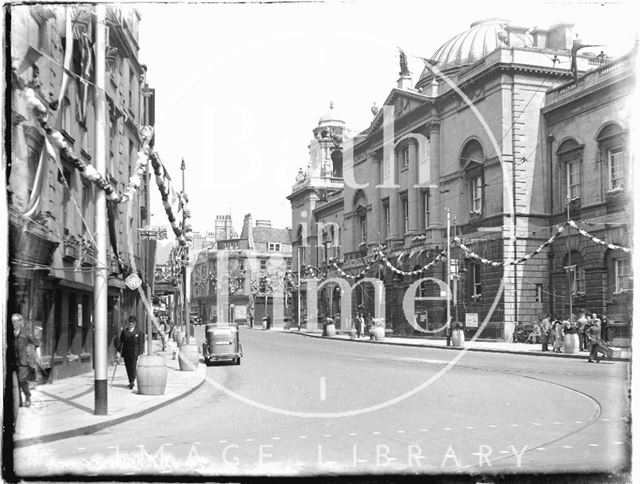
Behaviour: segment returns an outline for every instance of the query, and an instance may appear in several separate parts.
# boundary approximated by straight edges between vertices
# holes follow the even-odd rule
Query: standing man
[[[579,340],[579,351],[587,351],[587,344],[585,334],[587,321],[588,321],[585,313],[581,311],[580,316],[577,321],[577,329]]]
[[[35,370],[36,356],[35,348],[40,345],[38,339],[29,334],[25,327],[24,319],[22,315],[16,313],[11,316],[13,327],[15,342],[15,355],[14,364],[17,378],[20,406],[30,407],[31,403],[31,393],[29,387],[29,381],[35,380]],[[24,403],[22,397],[22,393],[24,393]]]
[[[133,389],[136,376],[136,367],[138,356],[142,353],[144,345],[144,338],[140,330],[136,328],[137,320],[135,316],[129,316],[128,323],[129,323],[128,328],[124,329],[121,334],[117,357],[119,359],[121,354],[124,357],[125,365],[129,381],[129,389]]]
[[[542,348],[542,352],[549,351],[548,347],[549,339],[551,331],[551,327],[550,318],[548,314],[541,320],[540,327]]]

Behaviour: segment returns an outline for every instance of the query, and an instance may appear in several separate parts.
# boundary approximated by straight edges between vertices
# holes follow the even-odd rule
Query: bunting
[[[590,239],[594,242],[601,245],[606,247],[612,250],[620,250],[628,253],[632,252],[630,248],[623,247],[615,244],[609,243],[598,238],[589,233],[577,225],[575,221],[572,220],[567,223],[572,227],[576,228],[580,234]]]

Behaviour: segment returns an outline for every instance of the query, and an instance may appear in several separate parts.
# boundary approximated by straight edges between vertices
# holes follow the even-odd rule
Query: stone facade
[[[632,53],[598,68],[580,78],[578,84],[571,82],[547,92],[543,110],[547,136],[546,145],[546,158],[555,175],[548,187],[552,223],[557,224],[570,218],[586,231],[601,240],[629,248],[633,237],[631,230],[632,215],[630,199],[630,152],[628,126],[630,116],[632,91],[635,87],[635,52]],[[632,317],[632,294],[631,255],[620,250],[613,250],[582,235],[572,228],[557,239],[551,248],[551,291],[550,310],[558,315],[568,315],[570,297],[573,314],[584,310],[588,313],[606,314],[610,323],[609,335],[617,344],[628,344],[630,340]],[[567,187],[569,179],[574,187],[571,193],[571,203],[567,214]],[[568,266],[576,266],[569,275],[567,270]]]

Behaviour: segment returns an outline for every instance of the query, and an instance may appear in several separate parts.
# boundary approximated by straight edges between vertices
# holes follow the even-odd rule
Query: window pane
[[[623,186],[623,175],[622,168],[623,150],[620,146],[609,150],[608,154],[609,166],[609,173],[610,189]]]

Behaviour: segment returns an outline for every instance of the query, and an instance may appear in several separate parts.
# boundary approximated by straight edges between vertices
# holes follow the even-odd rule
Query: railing
[[[556,88],[552,89],[547,92],[547,102],[550,103],[558,100],[564,95],[573,91],[595,85],[600,82],[624,71],[633,71],[634,64],[630,53],[616,61],[608,63],[592,71],[587,72],[580,77],[577,83],[572,81]]]

